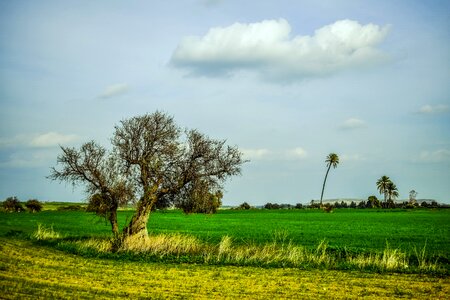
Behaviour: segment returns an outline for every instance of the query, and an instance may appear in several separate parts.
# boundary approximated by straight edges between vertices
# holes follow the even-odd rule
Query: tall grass
[[[46,240],[57,239],[61,238],[61,235],[57,232],[54,231],[53,226],[53,225],[49,227],[45,227],[45,226],[39,223],[38,226],[37,230],[32,234],[32,237],[37,240]]]
[[[315,268],[332,269],[349,269],[370,270],[384,272],[411,272],[416,273],[439,272],[449,272],[439,267],[436,263],[432,263],[427,259],[426,244],[420,251],[414,248],[415,255],[409,257],[399,249],[392,249],[387,242],[383,253],[361,253],[344,255],[329,248],[326,241],[322,240],[314,250],[294,244],[288,237],[287,233],[283,231],[273,232],[273,241],[262,245],[235,243],[231,236],[223,236],[220,242],[216,244],[207,243],[194,236],[179,234],[161,234],[151,235],[144,239],[137,237],[129,237],[119,241],[112,239],[93,238],[81,240],[62,239],[60,234],[54,231],[53,227],[47,228],[39,223],[37,231],[32,236],[37,240],[59,240],[58,247],[69,252],[93,256],[104,255],[118,257],[122,255],[138,257],[156,257],[163,260],[167,258],[176,259],[183,257],[183,262],[197,262],[209,264],[218,264],[248,266],[275,267]]]

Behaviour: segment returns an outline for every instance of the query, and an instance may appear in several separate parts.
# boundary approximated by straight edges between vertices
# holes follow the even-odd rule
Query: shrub
[[[376,196],[369,196],[367,201],[366,206],[368,208],[379,208],[381,207],[381,203],[380,202],[377,198]]]
[[[24,211],[24,209],[18,198],[14,196],[15,197],[8,197],[3,203],[3,207],[5,211],[10,212],[19,212]]]
[[[84,206],[78,205],[68,205],[66,206],[61,206],[56,209],[59,211],[83,211],[86,210],[82,207]]]
[[[326,213],[330,213],[333,212],[333,207],[334,209],[333,205],[331,205],[327,203],[327,205],[326,203],[323,207],[323,209]]]
[[[41,202],[36,199],[31,199],[27,201],[25,205],[29,211],[33,213],[35,212],[39,212],[41,211],[43,207],[41,203]]]
[[[280,209],[280,205],[276,203],[266,203],[264,206],[265,209]]]
[[[245,202],[241,204],[236,208],[239,210],[247,210],[251,209],[251,206],[246,202]]]

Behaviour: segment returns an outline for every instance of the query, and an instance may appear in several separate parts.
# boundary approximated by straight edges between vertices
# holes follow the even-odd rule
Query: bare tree
[[[136,210],[128,225],[123,230],[123,238],[131,237],[148,238],[147,223],[152,209],[169,205],[179,201],[182,196],[206,187],[212,193],[221,190],[223,183],[228,177],[240,174],[241,166],[244,162],[242,155],[236,147],[225,146],[225,141],[211,139],[195,130],[183,130],[174,122],[173,118],[162,112],[156,112],[121,121],[116,127],[112,140],[113,150],[107,155],[106,150],[94,142],[86,143],[79,149],[61,147],[63,152],[58,158],[58,164],[62,165],[62,170],[52,169],[51,179],[85,185],[90,201],[99,214],[103,214],[110,220],[114,233],[118,235],[117,216],[116,211],[120,204],[136,199]]]
[[[90,210],[95,212],[99,215],[104,217],[110,222],[114,235],[119,235],[119,229],[117,219],[117,208],[121,205],[125,204],[132,200],[133,194],[132,186],[127,182],[127,178],[120,173],[115,159],[112,153],[108,155],[106,149],[92,141],[84,144],[78,149],[61,146],[62,153],[57,157],[57,163],[62,166],[61,169],[53,168],[49,179],[68,182],[75,186],[80,184],[85,186],[86,193],[89,195],[89,204]]]

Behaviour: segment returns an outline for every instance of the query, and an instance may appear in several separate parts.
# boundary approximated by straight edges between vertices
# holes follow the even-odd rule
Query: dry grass
[[[310,268],[336,269],[343,265],[353,270],[367,270],[404,272],[410,270],[410,260],[405,253],[397,249],[391,249],[387,243],[383,253],[363,253],[341,257],[329,250],[326,240],[321,241],[316,248],[312,250],[301,246],[295,245],[289,240],[286,231],[274,232],[273,242],[264,245],[250,244],[243,245],[234,243],[231,237],[225,235],[217,245],[206,243],[191,235],[173,234],[165,234],[151,235],[144,239],[137,237],[128,237],[120,241],[119,247],[114,247],[118,240],[92,239],[74,241],[68,240],[62,240],[58,242],[59,248],[68,250],[74,253],[83,253],[91,255],[113,253],[111,252],[139,255],[143,254],[161,258],[172,257],[185,257],[184,261],[202,262],[208,264],[218,264],[248,266],[264,266]],[[439,271],[438,265],[429,261],[424,247],[420,252],[415,249],[414,273],[418,271],[422,273]],[[61,236],[51,228],[47,228],[40,224],[33,237],[38,240],[57,240]]]
[[[38,228],[37,229],[32,236],[34,238],[37,240],[46,240],[57,239],[61,238],[61,235],[57,232],[54,231],[53,226],[49,227],[45,227],[44,225],[40,224],[38,224]]]
[[[160,256],[162,257],[170,255],[180,256],[181,255],[197,255],[203,252],[208,246],[197,238],[192,236],[177,234],[160,234],[156,235],[150,235],[146,240],[139,237],[127,237],[123,242],[118,251],[121,252],[147,253]]]

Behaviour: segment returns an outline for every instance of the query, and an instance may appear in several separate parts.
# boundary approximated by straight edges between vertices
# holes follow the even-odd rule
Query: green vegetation
[[[369,296],[374,297],[442,297],[449,292],[449,279],[450,209],[383,210],[337,209],[331,215],[317,209],[289,210],[220,210],[215,215],[193,214],[187,215],[179,210],[155,211],[148,223],[149,239],[128,239],[115,246],[108,222],[92,213],[81,211],[64,211],[56,209],[37,213],[0,213],[0,293],[10,298],[39,296],[68,298],[75,293],[84,297],[108,298],[121,297],[161,297],[171,295],[200,298],[277,296],[289,298],[295,296],[313,297],[318,296],[341,298]],[[134,213],[129,210],[118,211],[118,225],[124,228]],[[140,288],[150,284],[154,285],[152,289]],[[62,208],[68,203],[59,203]],[[96,282],[92,286],[86,282]]]
[[[416,261],[419,256],[432,263],[436,262],[447,269],[450,258],[448,247],[450,243],[450,210],[443,210],[366,210],[338,209],[332,214],[325,214],[319,210],[220,210],[216,215],[204,215],[198,214],[186,215],[177,210],[155,211],[147,226],[151,236],[163,234],[179,234],[197,239],[200,245],[204,244],[216,246],[223,242],[223,237],[230,237],[233,247],[258,246],[263,247],[277,240],[281,249],[286,246],[299,247],[312,253],[325,240],[328,252],[337,257],[344,255],[358,256],[383,255],[387,242],[390,249],[403,253],[408,260]],[[4,236],[13,232],[17,235],[27,238],[37,231],[38,224],[42,224],[47,228],[51,227],[64,238],[72,240],[76,239],[97,238],[109,240],[110,234],[107,223],[93,214],[79,211],[44,211],[38,214],[11,214],[3,213],[0,225],[0,234]],[[118,211],[118,223],[124,227],[132,215],[133,211]],[[424,254],[416,255],[424,249]],[[281,243],[280,234],[284,237]]]

